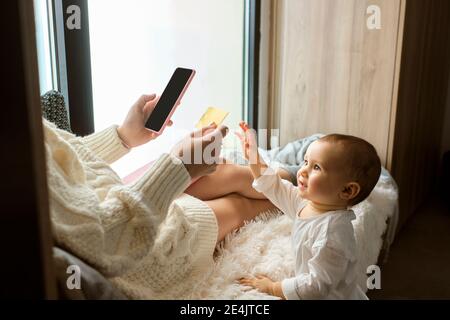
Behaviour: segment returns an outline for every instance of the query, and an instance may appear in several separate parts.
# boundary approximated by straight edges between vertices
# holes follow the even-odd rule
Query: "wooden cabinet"
[[[315,133],[344,133],[359,136],[368,140],[375,146],[383,163],[391,172],[399,185],[400,193],[400,227],[429,194],[432,190],[439,159],[439,149],[448,80],[449,60],[450,0],[278,0],[271,3],[270,34],[271,51],[267,54],[269,81],[267,93],[268,109],[267,127],[279,128],[281,144]],[[368,14],[367,9],[371,4],[380,7],[381,29],[368,29],[367,24]]]

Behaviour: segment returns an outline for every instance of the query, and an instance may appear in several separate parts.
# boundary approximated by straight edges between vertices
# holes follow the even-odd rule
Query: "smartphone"
[[[145,126],[152,131],[159,134],[163,131],[181,100],[184,94],[195,74],[195,70],[183,68],[178,67],[174,72],[149,118],[147,121]]]

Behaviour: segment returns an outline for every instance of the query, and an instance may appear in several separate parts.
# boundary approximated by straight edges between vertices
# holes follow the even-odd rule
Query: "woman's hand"
[[[119,136],[126,145],[131,148],[139,146],[148,142],[158,137],[158,135],[145,127],[145,124],[156,105],[159,99],[154,93],[150,95],[142,95],[139,99],[130,109],[123,124],[117,129]],[[169,120],[168,126],[172,126],[172,121]]]
[[[228,132],[228,128],[222,125],[218,127],[214,123],[209,126],[193,132],[182,140],[172,148],[171,154],[181,159],[184,165],[192,178],[197,178],[211,173],[215,171],[218,164],[223,162],[223,158],[220,158],[220,153],[222,145],[222,141]]]
[[[242,278],[239,280],[240,284],[254,288],[261,292],[266,293],[273,296],[277,296],[285,300],[285,297],[282,291],[280,282],[276,282],[272,280],[266,276],[259,275],[254,278]]]

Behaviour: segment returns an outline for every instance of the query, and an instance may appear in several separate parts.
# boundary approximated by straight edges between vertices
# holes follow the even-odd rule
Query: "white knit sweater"
[[[124,185],[119,177],[108,165],[128,152],[117,135],[117,127],[113,126],[101,132],[82,138],[56,128],[53,124],[44,120],[45,142],[52,228],[56,242],[93,266],[107,277],[130,298],[150,299],[155,298],[175,298],[182,293],[194,288],[212,265],[212,258],[218,231],[216,219],[211,209],[199,200],[182,193],[189,184],[190,177],[180,159],[167,154],[162,155],[141,179],[130,185]]]

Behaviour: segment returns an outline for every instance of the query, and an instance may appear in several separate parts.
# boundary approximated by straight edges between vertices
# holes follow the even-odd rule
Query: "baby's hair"
[[[349,166],[349,174],[352,179],[359,184],[361,189],[358,195],[350,201],[349,205],[356,205],[367,198],[377,183],[381,172],[381,161],[373,145],[363,139],[354,136],[339,134],[329,134],[319,139],[319,141],[323,141],[331,143],[336,143],[341,145],[345,148],[346,156]]]

